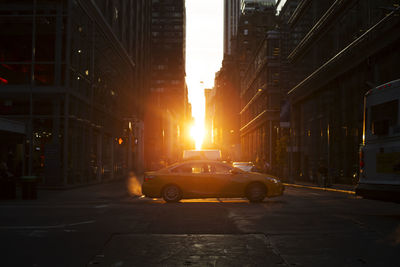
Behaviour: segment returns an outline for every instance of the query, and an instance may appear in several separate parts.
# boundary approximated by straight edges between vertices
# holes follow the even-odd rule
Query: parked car
[[[182,199],[195,198],[226,197],[244,197],[248,198],[250,202],[260,202],[266,197],[273,197],[283,195],[284,187],[280,180],[273,176],[256,173],[247,172],[218,161],[202,160],[193,160],[174,164],[158,171],[146,172],[144,176],[144,181],[142,185],[142,191],[145,196],[153,198],[157,198],[161,197],[167,202],[177,202]]]

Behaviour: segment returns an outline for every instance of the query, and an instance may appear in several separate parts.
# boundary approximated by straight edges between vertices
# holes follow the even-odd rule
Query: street
[[[14,1],[4,0],[0,5],[0,267],[82,267],[181,266],[361,267],[368,266],[400,267],[400,0],[360,0],[342,1],[290,0],[35,0]]]
[[[400,250],[400,205],[395,203],[367,200],[349,194],[301,188],[287,187],[284,196],[265,200],[259,204],[250,204],[246,199],[200,199],[184,200],[175,204],[166,204],[162,199],[151,199],[129,195],[125,182],[119,181],[111,183],[60,191],[40,190],[38,200],[13,200],[0,202],[0,237],[2,266],[190,266],[400,266],[398,258]]]

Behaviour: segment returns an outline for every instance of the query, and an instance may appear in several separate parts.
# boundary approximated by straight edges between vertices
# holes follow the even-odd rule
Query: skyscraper
[[[147,168],[154,168],[160,161],[169,162],[177,160],[180,154],[182,144],[181,140],[184,126],[183,124],[187,106],[187,89],[185,81],[185,0],[170,0],[166,1],[152,0],[151,47],[151,74],[150,90],[147,96],[147,104],[145,124],[145,157],[147,161]]]
[[[268,9],[274,6],[275,6],[276,1],[274,0],[241,0],[241,6],[240,6],[242,14],[247,14],[252,13],[256,11],[263,11],[264,9]]]
[[[34,0],[28,1],[1,1],[0,27],[2,31],[0,38],[0,157],[10,155],[10,170],[17,175],[35,175],[46,184],[56,186],[87,183],[112,179],[123,175],[124,171],[132,167],[132,162],[139,157],[136,152],[141,140],[135,132],[135,121],[140,120],[143,107],[143,77],[148,63],[150,8],[148,0],[128,1],[112,1],[60,0],[54,1]],[[135,138],[135,145],[131,145],[133,134]]]
[[[240,13],[240,0],[224,0],[224,54],[231,55],[232,53],[232,39],[236,36],[237,32],[238,25]]]

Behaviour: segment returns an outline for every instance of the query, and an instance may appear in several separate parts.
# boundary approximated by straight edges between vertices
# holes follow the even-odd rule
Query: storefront
[[[7,166],[9,172],[11,172],[14,176],[19,177],[25,173],[25,165],[26,159],[25,154],[25,133],[26,131],[24,123],[17,121],[5,119],[0,118],[0,162],[4,162]]]

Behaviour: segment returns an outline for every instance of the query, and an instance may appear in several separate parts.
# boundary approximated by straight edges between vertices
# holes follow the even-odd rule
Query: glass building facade
[[[0,75],[0,100],[1,120],[0,133],[3,137],[0,146],[1,156],[13,165],[13,172],[22,175],[34,175],[39,177],[41,182],[48,185],[67,185],[114,179],[123,174],[124,167],[134,168],[140,153],[137,129],[141,108],[139,98],[143,98],[143,93],[137,85],[140,81],[135,78],[136,53],[138,42],[134,31],[128,30],[132,22],[144,24],[145,20],[137,22],[132,19],[141,11],[146,10],[135,1],[94,1],[61,0],[57,1],[28,0],[24,1],[3,1],[0,5]],[[17,134],[10,125],[21,125],[24,129]]]

